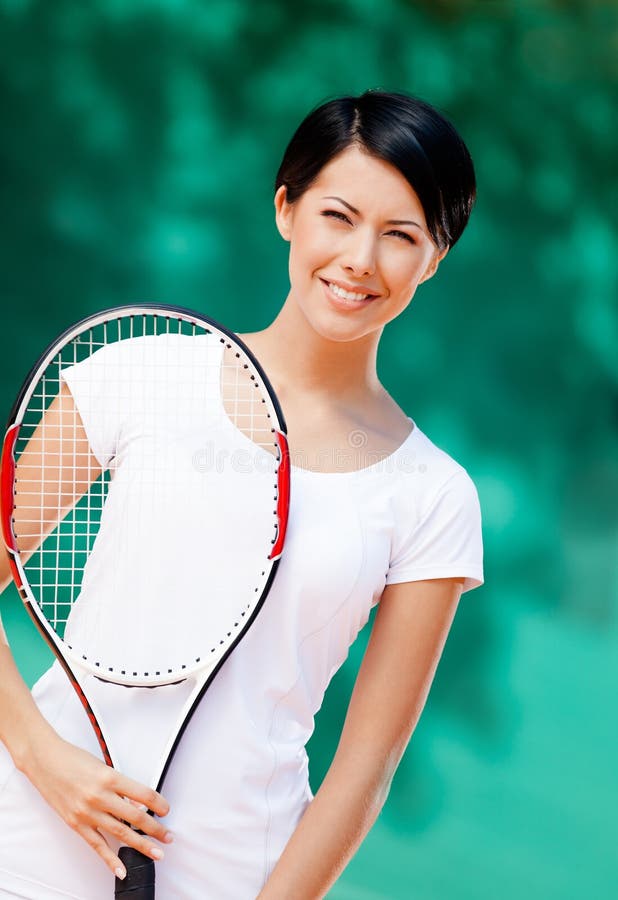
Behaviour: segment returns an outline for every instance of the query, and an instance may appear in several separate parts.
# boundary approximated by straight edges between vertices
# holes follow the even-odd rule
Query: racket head
[[[284,417],[274,392],[257,359],[240,339],[214,320],[188,309],[151,304],[112,308],[80,321],[55,340],[32,369],[13,407],[3,449],[0,483],[3,535],[11,560],[13,574],[29,612],[65,668],[81,670],[118,684],[144,686],[175,683],[200,670],[216,671],[248,628],[267,596],[283,548],[289,501],[289,460]]]

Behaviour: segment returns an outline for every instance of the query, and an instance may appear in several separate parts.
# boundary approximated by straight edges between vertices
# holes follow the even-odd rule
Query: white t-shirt
[[[214,646],[224,650],[234,641],[252,599],[261,596],[269,567],[262,565],[276,535],[273,496],[276,486],[276,457],[254,442],[229,418],[221,399],[222,342],[214,335],[163,334],[138,337],[104,346],[84,361],[63,370],[62,377],[69,388],[85,428],[94,457],[111,475],[97,536],[85,566],[80,592],[68,620],[64,639],[77,653],[106,670],[181,673]],[[254,434],[260,426],[271,428],[260,393],[250,388],[258,398],[254,406],[245,401],[234,407],[241,426],[250,415]],[[94,506],[99,506],[100,485],[95,486]],[[134,777],[149,780],[149,775],[137,768]],[[236,375],[227,360],[225,376]]]
[[[176,838],[157,867],[158,897],[164,900],[251,900],[257,896],[312,796],[309,786],[306,747],[327,686],[387,584],[443,577],[465,577],[464,592],[483,583],[481,521],[477,492],[465,469],[439,448],[415,425],[405,442],[387,459],[353,473],[317,473],[293,467],[290,516],[284,554],[269,596],[253,625],[219,672],[188,727],[162,789],[172,808],[166,822]],[[34,900],[62,897],[107,900],[113,891],[113,878],[92,851],[59,821],[2,749],[0,767],[0,889]],[[56,662],[32,690],[44,715],[64,737],[100,756],[97,744],[81,705]],[[135,741],[148,740],[148,730],[134,727],[139,718],[139,691],[119,689],[118,720],[109,730],[131,721]],[[154,706],[166,703],[160,688],[150,692]]]

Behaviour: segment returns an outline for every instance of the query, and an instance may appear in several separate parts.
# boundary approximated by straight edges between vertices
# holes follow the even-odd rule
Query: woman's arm
[[[449,578],[388,585],[381,599],[366,652],[355,685],[338,748],[325,778],[281,856],[258,900],[315,900],[324,896],[346,866],[375,821],[386,799],[392,778],[422,711],[457,607],[464,579]]]
[[[0,622],[0,739],[6,746],[17,768],[23,772],[65,822],[86,840],[115,873],[124,872],[121,862],[109,846],[101,832],[105,832],[155,858],[160,858],[162,852],[150,838],[167,839],[166,827],[135,804],[144,805],[159,815],[166,815],[169,810],[166,802],[160,795],[111,769],[94,756],[64,741],[42,716],[16,666],[10,651],[4,630]],[[45,450],[60,459],[62,440],[74,431],[72,446],[77,448],[51,478],[49,470],[44,487],[34,480],[34,473],[41,471],[39,430],[35,430],[18,463],[17,471],[22,493],[30,496],[29,505],[44,511],[45,531],[51,531],[57,523],[59,509],[64,515],[100,473],[100,466],[90,453],[87,437],[66,386],[45,414]],[[11,580],[8,556],[3,546],[0,550],[0,593]],[[26,555],[36,549],[36,541],[20,540],[20,551]],[[145,832],[146,836],[140,836],[125,824],[129,822]],[[15,519],[30,515],[26,507],[23,511],[15,509]],[[27,522],[17,533],[28,534]]]

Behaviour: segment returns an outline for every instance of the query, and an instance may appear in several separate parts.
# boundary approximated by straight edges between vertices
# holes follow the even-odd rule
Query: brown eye
[[[390,232],[390,234],[394,234],[415,246],[416,242],[409,234],[396,230]]]
[[[351,224],[350,220],[346,215],[339,211],[330,209],[332,210],[325,210],[321,212],[321,216],[333,218],[346,223]],[[417,242],[407,233],[398,230],[394,230],[388,233],[392,234],[414,246]]]
[[[345,222],[350,222],[349,218],[342,213],[338,211],[334,210],[326,210],[321,213],[324,217],[332,217]]]

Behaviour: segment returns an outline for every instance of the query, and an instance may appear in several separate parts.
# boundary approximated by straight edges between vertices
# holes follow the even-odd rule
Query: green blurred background
[[[330,896],[334,900],[495,900],[618,897],[616,854],[617,765],[618,349],[617,265],[618,13],[614,2],[485,0],[309,0],[303,3],[238,0],[96,0],[92,2],[0,0],[1,197],[0,292],[2,307],[0,397],[5,414],[31,362],[55,334],[76,318],[106,306],[146,300],[195,306],[239,331],[260,329],[273,318],[287,292],[286,249],[273,224],[272,183],[285,144],[305,112],[330,96],[375,87],[415,92],[451,116],[469,145],[478,170],[479,200],[468,230],[433,281],[422,287],[410,309],[384,336],[381,375],[398,400],[429,436],[466,466],[479,488],[484,519],[486,586],[464,597],[425,711],[378,823]],[[363,647],[362,636],[332,683],[311,744],[312,782],[317,787],[332,755]],[[19,660],[31,681],[47,662],[25,650],[30,628],[12,588],[3,597],[3,614]]]

